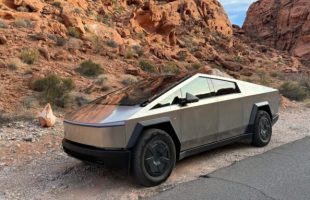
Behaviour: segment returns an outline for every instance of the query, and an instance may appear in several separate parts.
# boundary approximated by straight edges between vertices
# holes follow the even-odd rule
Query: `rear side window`
[[[203,77],[198,77],[183,87],[181,88],[182,96],[184,99],[186,95],[186,93],[190,93],[190,94],[194,95],[200,99],[202,99],[207,98],[212,96],[210,88],[209,89],[208,79]]]
[[[212,83],[214,88],[215,94],[217,96],[227,95],[229,94],[240,93],[240,91],[236,83],[234,82],[226,81],[222,80],[212,79]]]

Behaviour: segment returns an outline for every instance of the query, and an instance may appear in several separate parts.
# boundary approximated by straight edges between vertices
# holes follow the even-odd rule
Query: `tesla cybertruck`
[[[126,167],[131,170],[139,183],[145,186],[152,186],[160,184],[169,177],[177,161],[189,156],[243,139],[250,139],[253,145],[259,147],[265,146],[270,142],[272,133],[272,125],[278,120],[279,92],[275,89],[238,80],[203,74],[196,74],[190,77],[160,76],[142,81],[134,85],[115,91],[100,98],[77,110],[66,115],[64,122],[64,130],[63,149],[69,155],[83,161],[103,164],[109,167]]]

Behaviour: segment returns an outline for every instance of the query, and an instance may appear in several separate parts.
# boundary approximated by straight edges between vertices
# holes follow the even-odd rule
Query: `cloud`
[[[219,0],[224,7],[229,17],[233,24],[236,24],[242,26],[246,16],[246,13],[250,5],[257,0]]]

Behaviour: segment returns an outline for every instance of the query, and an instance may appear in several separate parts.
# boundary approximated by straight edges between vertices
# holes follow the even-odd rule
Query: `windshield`
[[[158,76],[143,80],[138,83],[134,85],[117,90],[104,96],[99,98],[90,104],[111,105],[115,105],[130,106],[139,105],[144,106],[148,103],[152,101],[162,94],[170,89],[184,79],[185,77],[184,75],[176,76],[166,75]]]

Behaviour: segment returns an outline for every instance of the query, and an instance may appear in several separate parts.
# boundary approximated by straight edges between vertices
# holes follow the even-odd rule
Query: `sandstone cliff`
[[[248,11],[246,20],[243,26],[245,33],[252,37],[257,39],[262,42],[283,51],[289,51],[293,55],[301,58],[306,65],[310,66],[310,0],[259,0],[251,5]]]

